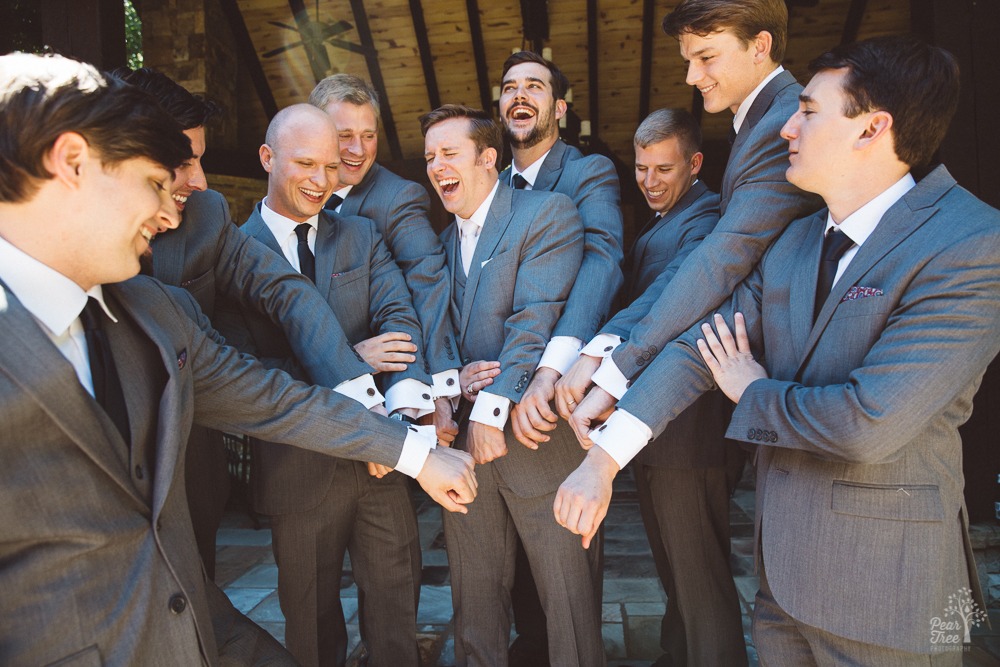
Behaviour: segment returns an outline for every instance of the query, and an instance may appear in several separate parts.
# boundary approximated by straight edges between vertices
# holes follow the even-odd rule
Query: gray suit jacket
[[[981,377],[1000,344],[1000,214],[958,186],[944,167],[939,167],[889,209],[832,290],[813,325],[813,304],[826,212],[792,223],[722,310],[730,324],[733,312],[744,312],[755,358],[764,360],[770,378],[753,382],[737,404],[727,437],[761,445],[757,466],[757,542],[775,600],[794,618],[842,637],[914,652],[931,652],[931,618],[943,618],[950,596],[966,585],[980,592],[966,526],[959,426],[968,418]],[[697,394],[713,384],[693,342],[701,335],[695,326],[657,359],[619,404],[658,432]],[[670,383],[651,381],[670,376]]]
[[[160,234],[153,240],[153,276],[165,283],[185,288],[195,297],[205,314],[213,320],[217,302],[229,301],[260,312],[280,326],[314,382],[330,387],[374,370],[354,353],[342,329],[308,281],[258,242],[241,233],[231,220],[226,199],[216,191],[192,193],[187,202],[181,226]]]
[[[585,343],[597,332],[610,315],[614,300],[623,282],[621,265],[623,257],[623,229],[618,176],[612,163],[606,156],[596,154],[585,156],[576,148],[557,140],[541,165],[533,189],[561,193],[570,197],[577,209],[584,226],[585,241],[584,258],[562,315],[553,332],[552,336],[572,336],[580,339]],[[511,172],[509,166],[501,175],[500,181],[510,186]]]
[[[346,216],[361,216],[371,219],[384,240],[393,259],[402,271],[420,322],[424,343],[423,350],[429,374],[460,367],[448,310],[448,280],[444,250],[429,221],[429,196],[424,187],[400,177],[375,162],[359,184],[353,187],[341,206],[340,213]]]
[[[713,230],[719,218],[719,197],[699,181],[663,216],[640,230],[626,260],[626,298],[632,300],[658,295],[690,254]],[[722,467],[726,464],[728,447],[724,443],[726,427],[732,414],[732,404],[722,393],[714,391],[700,397],[676,419],[636,457],[636,461],[644,464],[676,468],[695,468]],[[613,328],[617,316],[606,326]],[[626,309],[620,314],[627,315],[631,309]]]
[[[723,180],[721,199],[721,218],[715,230],[691,255],[646,313],[638,309],[629,319],[641,318],[631,330],[627,340],[614,351],[614,363],[627,378],[634,379],[666,344],[724,301],[747,274],[790,221],[817,210],[823,205],[818,197],[803,192],[787,182],[785,172],[788,166],[787,143],[779,134],[781,128],[798,107],[798,95],[802,89],[789,72],[782,72],[768,83],[753,102],[732,148]],[[644,299],[634,305],[639,309],[651,305]]]
[[[475,249],[461,307],[453,301],[452,313],[463,363],[480,360],[499,360],[501,371],[487,391],[519,403],[555,326],[583,257],[583,225],[570,199],[562,194],[512,189],[500,183]],[[571,438],[532,451],[519,444],[508,445],[509,453],[495,462],[513,491],[521,496],[536,496],[553,491],[579,462],[583,453]],[[451,274],[463,271],[455,222],[441,232]]]
[[[328,390],[296,383],[280,371],[267,371],[231,348],[214,345],[155,280],[143,277],[104,287],[107,301],[120,320],[106,329],[121,376],[130,419],[132,447],[128,448],[107,415],[81,386],[71,365],[57,350],[22,304],[0,282],[0,329],[13,344],[0,347],[0,445],[4,453],[0,482],[0,660],[4,665],[41,665],[73,656],[82,664],[137,665],[218,664],[210,601],[196,549],[184,493],[183,449],[193,420],[223,430],[248,433],[346,457],[395,464],[405,436],[405,426],[373,415],[358,404]]]
[[[372,221],[358,216],[346,217],[324,210],[320,215],[315,249],[317,289],[325,301],[324,308],[335,315],[352,344],[375,335],[392,331],[409,334],[418,348],[417,359],[405,372],[378,374],[384,389],[407,377],[429,384],[430,378],[423,370],[420,329],[402,274],[390,256]],[[254,440],[254,455],[258,465],[253,476],[255,510],[270,515],[310,510],[327,495],[337,459],[285,446]],[[293,370],[295,366],[290,347],[281,330],[271,322],[254,311],[243,308],[237,326],[232,326],[233,318],[226,314],[219,325],[230,344],[261,359],[266,366]],[[279,244],[261,217],[259,203],[240,230],[259,241],[285,261]]]

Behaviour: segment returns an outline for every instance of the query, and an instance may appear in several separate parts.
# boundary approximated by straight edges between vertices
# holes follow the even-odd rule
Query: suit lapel
[[[696,202],[706,191],[707,187],[701,180],[692,185],[689,189],[667,213],[655,220],[650,220],[640,231],[633,247],[631,254],[637,266],[641,265],[641,259],[650,240],[656,232]]]
[[[455,279],[456,271],[461,271],[459,256],[461,252],[458,243],[459,232],[457,222],[453,220],[441,235],[442,242],[446,251],[447,266],[450,283],[448,287],[450,319],[453,328],[461,321],[461,314],[458,310],[459,306],[455,298]],[[461,336],[457,339],[461,342]]]
[[[244,226],[244,231],[251,236],[264,244],[284,259],[285,257],[280,245],[267,226],[260,214],[260,209],[261,203],[258,202]]]
[[[379,164],[373,163],[371,167],[360,183],[352,188],[340,208],[340,215],[345,216],[358,215],[362,205],[372,189],[377,173],[382,168]]]
[[[67,434],[85,454],[129,495],[141,504],[146,504],[130,481],[126,447],[114,425],[80,383],[73,367],[55,347],[31,315],[0,281],[0,314],[9,339],[18,344],[0,346],[0,370],[37,402],[59,428]]]
[[[752,104],[742,124],[731,149],[725,173],[728,176],[732,171],[728,166],[734,162],[734,156],[739,155],[753,129],[760,121],[771,106],[778,93],[796,82],[794,76],[786,70],[774,77],[760,92]],[[729,200],[723,193],[723,201]],[[731,178],[735,178],[738,174],[732,174]],[[728,187],[724,180],[724,190]]]
[[[807,341],[813,329],[813,313],[822,245],[826,219],[826,208],[810,220],[804,233],[804,239],[800,245],[799,250],[788,269],[789,285],[789,318],[791,334],[791,342],[796,359],[802,359],[805,353]]]
[[[563,170],[563,158],[566,152],[567,145],[558,139],[545,158],[541,166],[532,189],[537,190],[552,191],[558,182]]]
[[[337,236],[337,228],[344,222],[337,214],[327,211],[322,211],[319,217],[315,252],[316,262],[316,287],[325,298],[329,295],[334,269],[337,265],[339,248],[336,242]]]
[[[464,338],[464,334],[467,326],[472,305],[478,285],[484,262],[491,258],[513,216],[512,204],[513,190],[501,183],[491,205],[472,259],[463,302],[461,323],[459,330],[460,340]]]

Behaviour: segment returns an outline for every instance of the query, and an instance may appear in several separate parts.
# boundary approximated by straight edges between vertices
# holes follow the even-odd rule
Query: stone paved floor
[[[637,497],[632,477],[628,471],[618,478],[606,525],[603,636],[610,667],[647,667],[660,655],[658,644],[659,626],[666,599],[658,581],[639,515]],[[284,620],[276,597],[277,572],[270,546],[270,532],[265,526],[258,529],[244,513],[228,513],[218,536],[217,579],[236,607],[283,642]],[[450,586],[439,508],[427,497],[419,493],[418,517],[423,553],[423,574],[417,633],[424,667],[454,665],[454,649]],[[750,666],[759,665],[749,630],[749,619],[758,582],[752,568],[753,486],[744,481],[734,496],[731,507],[733,573],[744,611],[744,627]],[[991,612],[992,630],[974,632],[973,644],[963,660],[965,666],[980,667],[1000,665],[1000,611]],[[342,598],[350,635],[350,665],[355,665],[359,648],[356,587],[351,579],[349,562],[345,564]]]

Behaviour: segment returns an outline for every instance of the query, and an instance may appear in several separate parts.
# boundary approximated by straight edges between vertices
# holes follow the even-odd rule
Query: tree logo
[[[950,595],[942,617],[933,617],[930,622],[931,636],[931,645],[938,650],[946,650],[952,646],[956,650],[961,650],[961,645],[971,643],[970,633],[971,629],[980,625],[986,621],[987,617],[985,612],[973,598],[971,589],[967,587],[962,587],[955,593]]]

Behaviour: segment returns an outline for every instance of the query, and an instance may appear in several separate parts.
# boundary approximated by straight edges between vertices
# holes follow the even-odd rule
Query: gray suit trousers
[[[305,511],[272,516],[273,549],[279,572],[279,601],[286,620],[286,647],[305,666],[345,665],[348,637],[341,601],[341,574],[345,551],[350,554],[354,578],[358,588],[358,615],[370,667],[414,667],[419,664],[415,634],[417,605],[420,591],[421,559],[416,520],[406,476],[395,472],[380,480],[370,476],[364,463],[342,460],[336,465],[329,491],[318,505]],[[331,521],[334,516],[344,520]]]

